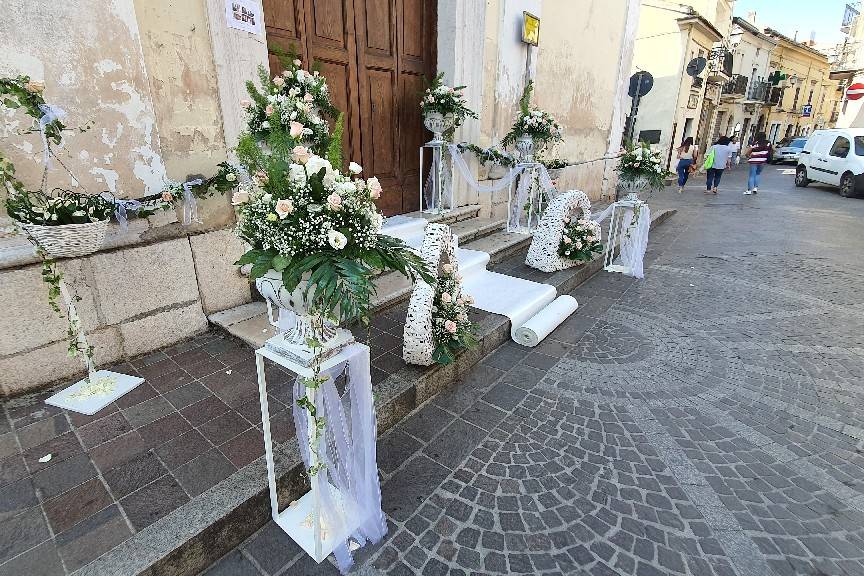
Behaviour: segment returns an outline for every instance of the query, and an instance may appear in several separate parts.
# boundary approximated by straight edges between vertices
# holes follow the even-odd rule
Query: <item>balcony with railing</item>
[[[692,78],[692,82],[691,89],[697,89],[702,88],[704,84],[704,79],[701,77],[697,76]]]
[[[753,80],[748,88],[745,101],[754,102],[766,102],[769,96],[771,85],[769,82],[758,80]]]
[[[738,100],[746,94],[748,83],[748,79],[745,75],[735,74],[730,81],[729,81],[723,86],[722,97],[725,100]]]
[[[782,106],[783,93],[783,89],[778,87],[772,87],[768,92],[766,100],[766,104],[770,106]]]
[[[709,82],[716,83],[726,83],[732,78],[733,56],[732,52],[727,48],[723,46],[717,46],[711,50],[708,60],[708,71],[707,78]]]

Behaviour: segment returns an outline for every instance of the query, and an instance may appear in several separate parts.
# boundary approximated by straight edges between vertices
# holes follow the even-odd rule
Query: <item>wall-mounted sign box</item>
[[[540,19],[526,11],[523,14],[522,41],[525,43],[536,46],[539,44],[539,37]]]
[[[261,6],[257,0],[226,0],[226,19],[228,27],[245,31],[256,34],[260,34],[263,26],[263,19]]]

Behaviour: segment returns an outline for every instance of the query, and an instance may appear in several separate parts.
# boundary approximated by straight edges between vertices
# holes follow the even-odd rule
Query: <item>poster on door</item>
[[[261,7],[258,0],[226,0],[226,18],[229,28],[239,29],[256,34],[261,34],[262,20]]]

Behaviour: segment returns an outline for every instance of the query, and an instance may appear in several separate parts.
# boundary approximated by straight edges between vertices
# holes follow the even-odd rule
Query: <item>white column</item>
[[[244,125],[243,111],[238,103],[247,96],[245,84],[247,80],[255,81],[259,64],[268,67],[268,57],[263,20],[260,34],[255,34],[227,27],[225,8],[225,0],[206,0],[207,15],[219,93],[219,100],[223,118],[224,134],[226,146],[230,149],[235,147]]]
[[[486,10],[486,2],[482,0],[439,0],[438,5],[437,63],[438,71],[444,73],[446,83],[452,86],[463,85],[467,86],[465,93],[469,108],[479,113],[482,105],[484,85],[483,81],[484,37]],[[459,177],[454,175],[454,194],[455,206],[479,203],[478,195]],[[475,143],[479,141],[480,129],[479,119],[467,119],[463,125],[456,131],[455,140]],[[477,166],[473,160],[468,163],[473,169]]]
[[[606,156],[611,156],[617,153],[620,148],[621,140],[623,136],[624,126],[630,100],[627,91],[638,29],[640,6],[641,0],[627,0],[627,7],[619,57],[617,97],[614,102],[608,142]],[[614,191],[617,181],[614,170],[617,161],[607,159],[604,163],[604,175],[601,190],[601,197],[614,198]]]

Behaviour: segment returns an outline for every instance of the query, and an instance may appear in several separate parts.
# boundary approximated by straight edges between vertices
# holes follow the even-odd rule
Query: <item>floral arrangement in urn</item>
[[[473,298],[469,295],[461,295],[461,278],[452,264],[447,263],[442,265],[438,276],[432,310],[433,320],[433,339],[434,349],[432,358],[435,362],[446,365],[454,361],[458,352],[476,346],[478,341],[475,325],[468,318],[468,308],[473,302]]]
[[[326,321],[368,320],[370,302],[375,289],[372,279],[382,271],[395,270],[413,280],[418,277],[431,278],[422,260],[399,239],[380,234],[383,217],[374,203],[384,192],[377,178],[360,179],[362,167],[352,161],[347,174],[341,173],[341,138],[336,130],[330,135],[326,124],[316,113],[328,105],[326,83],[319,75],[303,71],[295,59],[291,68],[273,80],[262,74],[266,98],[253,85],[248,88],[256,106],[273,106],[269,127],[263,126],[258,108],[250,111],[247,133],[241,137],[237,155],[252,179],[232,196],[239,215],[235,233],[252,247],[237,261],[238,265],[252,264],[252,279],[276,278],[280,289],[290,293],[301,290],[295,303],[300,320],[318,323],[310,329],[311,339],[320,344],[325,332]]]
[[[601,237],[601,230],[600,225],[589,219],[580,218],[574,222],[565,219],[565,226],[558,250],[559,256],[575,261],[590,261],[595,253],[602,253],[604,246],[600,243]]]
[[[642,142],[637,144],[629,143],[625,148],[616,169],[619,173],[619,180],[631,193],[643,189],[658,190],[663,188],[665,179],[672,174],[665,167],[665,162],[660,150],[652,150],[648,143]]]
[[[435,76],[424,93],[420,103],[421,111],[426,127],[435,134],[435,140],[441,140],[445,132],[449,133],[464,122],[465,118],[478,118],[477,114],[468,107],[463,92],[465,86],[450,87],[443,83],[443,72]]]
[[[502,141],[505,146],[515,144],[517,149],[526,160],[530,161],[535,150],[542,152],[546,148],[559,142],[563,139],[563,130],[551,114],[542,110],[530,107],[530,99],[533,92],[533,81],[529,81],[524,90],[520,102],[520,111],[510,131]]]

